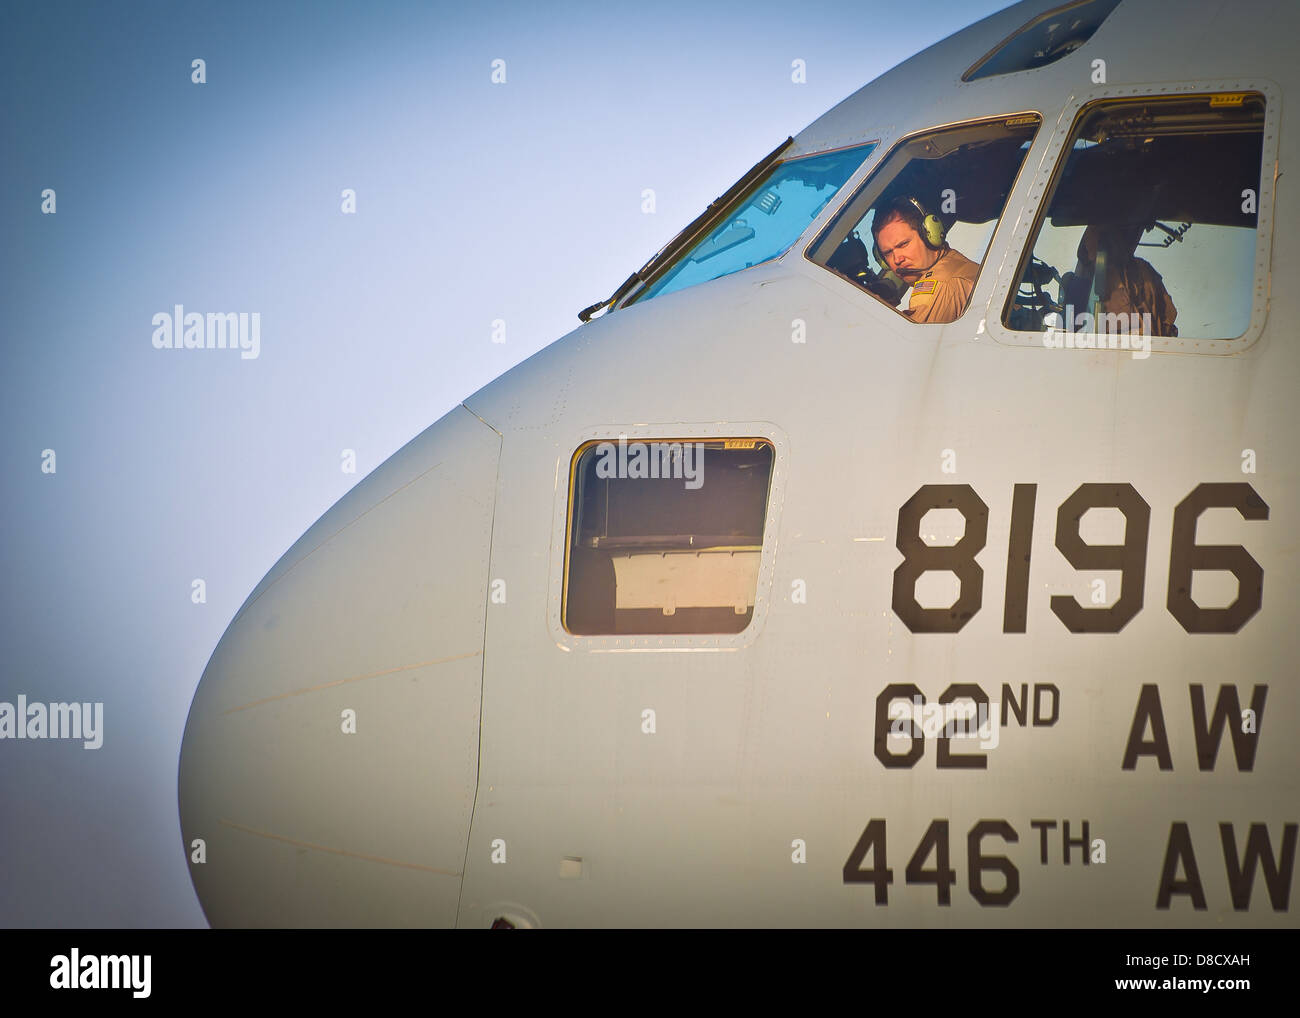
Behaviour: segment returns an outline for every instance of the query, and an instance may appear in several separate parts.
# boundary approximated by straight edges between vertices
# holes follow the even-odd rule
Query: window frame
[[[1042,147],[1050,129],[1048,119],[1041,109],[1023,108],[1003,114],[975,116],[929,126],[888,138],[888,146],[874,152],[869,170],[838,205],[830,218],[814,232],[801,251],[802,259],[820,278],[833,280],[832,284],[844,287],[871,306],[892,312],[898,318],[917,328],[942,328],[960,324],[978,306],[983,306],[979,295],[989,258],[1006,226],[1006,214],[1029,177],[1036,175],[1040,170],[1030,168],[1036,158],[1041,160]],[[882,168],[901,147],[920,138],[949,130],[1013,119],[1031,115],[1038,119],[1038,127],[1008,192],[1008,197],[985,250],[970,298],[959,317],[948,323],[914,322],[898,307],[889,305],[811,256],[811,251],[821,245],[833,229],[840,215],[875,178]]]
[[[1275,83],[1258,79],[1211,79],[1171,84],[1104,85],[1075,94],[1061,112],[1048,149],[1033,179],[1030,196],[1023,206],[1009,241],[1003,264],[1013,267],[998,275],[985,318],[986,333],[1000,344],[1043,348],[1043,332],[1024,332],[1010,329],[1003,322],[1031,243],[1035,238],[1068,155],[1067,142],[1090,107],[1102,101],[1133,99],[1158,99],[1188,95],[1245,92],[1258,92],[1264,96],[1265,105],[1257,215],[1258,219],[1250,322],[1241,337],[1212,339],[1150,336],[1151,353],[1187,353],[1217,356],[1236,354],[1256,343],[1266,322],[1271,286],[1271,253],[1281,94]],[[1131,350],[1120,347],[1063,347],[1049,352],[1111,353],[1131,357]]]
[[[609,425],[585,429],[556,457],[555,484],[548,604],[548,628],[556,644],[566,651],[599,652],[652,652],[734,651],[751,645],[762,629],[770,605],[777,544],[788,467],[789,443],[783,431],[768,421],[717,424]],[[561,614],[567,579],[571,518],[578,461],[590,444],[607,441],[616,442],[622,437],[629,442],[716,441],[724,439],[759,439],[771,444],[773,452],[753,613],[749,623],[741,632],[714,634],[632,634],[580,635],[569,632],[563,625]]]

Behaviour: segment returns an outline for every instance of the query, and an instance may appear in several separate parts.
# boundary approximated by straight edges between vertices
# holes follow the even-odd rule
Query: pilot
[[[946,229],[939,218],[928,213],[915,198],[903,196],[893,199],[877,209],[871,227],[875,240],[877,260],[912,289],[906,315],[917,323],[949,323],[961,315],[973,290],[980,266],[945,243]]]
[[[1150,335],[1176,337],[1178,332],[1175,322],[1177,310],[1158,272],[1145,260],[1133,256],[1144,229],[1142,224],[1092,224],[1086,228],[1077,250],[1078,263],[1073,275],[1067,274],[1062,281],[1063,302],[1074,306],[1076,314],[1083,311],[1092,312],[1095,269],[1098,249],[1106,253],[1106,277],[1100,292],[1099,309],[1103,314],[1150,314]]]

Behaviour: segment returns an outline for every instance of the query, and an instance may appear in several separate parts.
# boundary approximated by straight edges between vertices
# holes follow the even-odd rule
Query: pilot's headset
[[[928,212],[926,208],[913,196],[905,196],[901,199],[915,207],[922,219],[922,227],[919,233],[924,244],[931,250],[937,250],[943,247],[946,237],[946,228],[940,218]],[[883,268],[888,269],[877,243],[873,245],[873,254],[878,264]]]

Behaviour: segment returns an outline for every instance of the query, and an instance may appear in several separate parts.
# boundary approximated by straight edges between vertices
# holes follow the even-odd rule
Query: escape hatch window
[[[808,258],[851,281],[915,323],[942,324],[956,320],[965,311],[994,232],[1041,121],[1038,114],[1028,113],[969,123],[916,135],[900,142],[807,250]]]
[[[774,454],[771,442],[753,437],[719,440],[600,441],[582,445],[572,460],[562,616],[565,630],[576,635],[653,634],[735,634],[745,629],[753,618]]]
[[[962,77],[963,81],[1043,67],[1063,58],[1087,42],[1118,5],[1120,0],[1075,0],[1033,18],[974,65]]]
[[[1003,320],[1008,329],[1045,333],[1045,345],[1126,348],[1136,343],[1149,352],[1149,336],[1228,340],[1241,336],[1249,327],[1254,292],[1265,99],[1257,91],[1098,101],[1080,110],[1027,253],[1017,271],[1018,286],[1009,299]],[[1074,333],[1095,337],[1076,342]]]

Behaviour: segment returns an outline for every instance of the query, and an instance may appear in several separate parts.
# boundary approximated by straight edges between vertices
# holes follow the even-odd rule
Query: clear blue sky
[[[6,368],[0,376],[2,606],[0,624],[0,700],[103,701],[104,748],[87,752],[78,743],[0,740],[0,926],[203,926],[185,864],[176,805],[177,757],[188,704],[214,646],[243,600],[286,548],[351,486],[458,401],[577,325],[576,311],[603,297],[760,157],[868,81],[920,49],[1006,5],[996,0],[897,5],[748,2],[576,3],[8,3],[0,47],[0,325]],[[154,350],[152,317],[179,304],[188,310],[260,312],[261,356],[246,360],[231,352]],[[357,474],[340,471],[340,450],[356,450]],[[341,214],[342,189],[355,189],[357,214]],[[57,473],[41,473],[42,449],[55,450]],[[206,581],[207,603],[190,602],[193,579]],[[191,83],[193,59],[206,60],[206,84]],[[41,193],[56,191],[56,214],[41,214]],[[656,190],[656,213],[642,213],[642,189]],[[807,83],[791,82],[793,60],[806,61]],[[493,320],[506,322],[506,343],[492,343]],[[506,83],[491,83],[495,59],[505,60]]]

